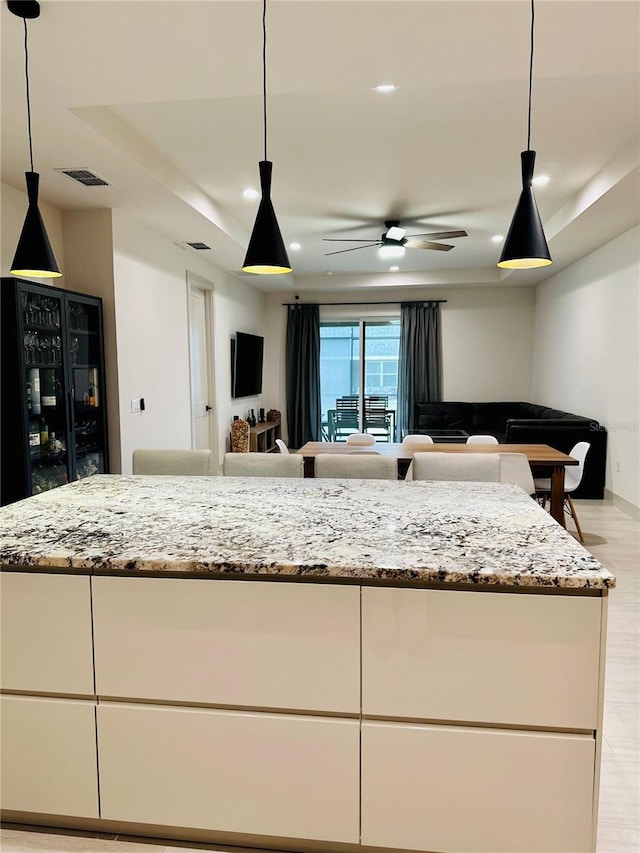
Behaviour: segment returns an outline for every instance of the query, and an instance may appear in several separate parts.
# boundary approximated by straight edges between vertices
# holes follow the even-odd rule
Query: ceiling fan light
[[[497,266],[508,269],[521,269],[536,268],[550,265],[552,261],[532,188],[532,182],[536,151],[528,150],[521,153],[523,187],[512,220]]]
[[[38,206],[38,196],[39,174],[35,172],[25,172],[29,203],[23,226],[11,268],[10,273],[17,276],[45,278],[61,276],[61,272],[56,260]]]
[[[406,233],[406,229],[396,226],[390,226],[384,235],[386,239],[400,241],[405,237]]]
[[[385,244],[379,247],[379,257],[386,260],[404,257],[405,253],[405,249],[403,245]]]
[[[272,166],[272,162],[264,160],[259,162],[262,195],[242,270],[249,273],[260,274],[284,274],[292,271],[270,196]]]

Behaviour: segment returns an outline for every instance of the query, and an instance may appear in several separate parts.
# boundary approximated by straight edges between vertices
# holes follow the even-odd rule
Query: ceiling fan
[[[407,235],[407,229],[400,227],[399,220],[389,220],[384,222],[386,230],[378,240],[359,240],[347,238],[323,238],[324,241],[343,242],[354,242],[365,243],[366,245],[325,253],[327,256],[342,253],[354,251],[359,249],[377,247],[384,251],[384,258],[403,256],[405,248],[427,249],[441,251],[450,251],[455,246],[445,243],[431,241],[469,236],[465,230],[455,230]],[[433,238],[428,240],[419,238]]]

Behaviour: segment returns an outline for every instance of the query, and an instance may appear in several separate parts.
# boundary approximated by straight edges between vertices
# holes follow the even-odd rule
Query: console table
[[[258,423],[254,426],[250,427],[249,438],[249,448],[250,452],[271,452],[276,450],[276,439],[281,437],[281,426],[280,422],[268,422]]]

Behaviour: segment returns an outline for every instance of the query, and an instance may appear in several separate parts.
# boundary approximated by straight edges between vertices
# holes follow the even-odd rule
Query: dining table
[[[394,456],[398,461],[398,478],[404,479],[415,452],[478,453],[521,453],[525,455],[532,469],[544,469],[545,475],[550,475],[551,486],[550,497],[550,514],[562,527],[566,527],[564,512],[564,484],[566,467],[579,464],[577,459],[546,444],[490,444],[484,445],[445,443],[379,443],[364,447],[335,442],[319,442],[309,441],[296,452],[304,457],[304,477],[314,477],[315,458],[319,453],[346,454],[355,451],[359,452],[368,450],[386,456]]]

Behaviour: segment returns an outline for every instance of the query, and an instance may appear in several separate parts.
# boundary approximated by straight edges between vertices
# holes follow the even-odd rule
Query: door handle
[[[207,412],[212,410],[212,407],[209,405],[205,405],[205,411],[207,411]]]

